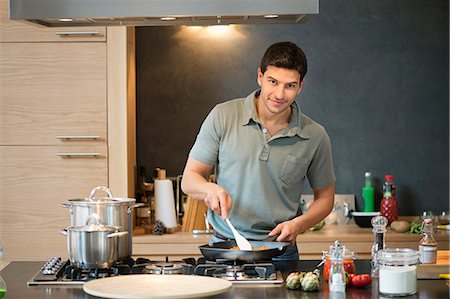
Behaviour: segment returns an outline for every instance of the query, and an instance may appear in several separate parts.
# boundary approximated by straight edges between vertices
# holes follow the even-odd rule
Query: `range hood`
[[[299,23],[304,22],[311,16],[319,13],[319,0],[9,0],[9,7],[10,19],[17,20],[24,20],[49,27],[88,26],[113,26],[117,25],[134,26],[198,25],[260,24]]]

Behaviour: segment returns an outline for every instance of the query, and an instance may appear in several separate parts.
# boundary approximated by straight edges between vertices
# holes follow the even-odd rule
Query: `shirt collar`
[[[291,137],[296,135],[303,139],[309,139],[309,133],[307,128],[305,125],[305,120],[304,116],[301,112],[297,101],[294,101],[292,105],[291,105],[293,113],[289,126],[286,132],[286,136]],[[245,100],[243,115],[243,118],[241,123],[243,126],[248,125],[253,122],[254,123],[261,123],[258,116],[256,108],[256,96],[260,94],[260,90],[256,90],[246,97]]]

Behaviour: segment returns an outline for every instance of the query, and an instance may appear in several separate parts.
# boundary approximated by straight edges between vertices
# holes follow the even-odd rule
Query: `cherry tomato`
[[[364,287],[371,284],[372,280],[371,275],[367,274],[361,274],[353,277],[351,280],[352,285],[356,287]]]
[[[352,282],[353,278],[357,275],[353,273],[348,273],[347,276],[348,274],[348,279],[347,286],[351,287],[352,286]]]

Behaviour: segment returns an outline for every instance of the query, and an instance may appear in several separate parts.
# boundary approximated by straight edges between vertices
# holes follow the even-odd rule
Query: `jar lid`
[[[329,250],[326,250],[322,251],[322,259],[332,259],[332,252],[334,247],[338,245],[338,246],[342,247],[342,256],[344,260],[348,260],[352,259],[355,260],[357,259],[357,255],[356,252],[353,251],[345,246],[338,243],[339,244],[335,243],[338,241],[335,241],[335,242],[332,246],[331,245]]]
[[[376,255],[378,263],[382,265],[391,266],[399,266],[414,265],[419,263],[419,257],[420,255],[418,251],[408,248],[397,248],[391,249],[383,249],[378,251]]]

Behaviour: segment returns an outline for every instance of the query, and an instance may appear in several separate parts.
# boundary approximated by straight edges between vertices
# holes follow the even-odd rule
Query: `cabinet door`
[[[69,199],[88,197],[90,190],[99,185],[107,186],[107,149],[105,145],[95,146],[0,146],[0,234],[4,242],[6,260],[18,259],[37,260],[45,260],[53,256],[67,257],[66,238],[58,232],[61,228],[66,228],[70,223],[69,210],[58,205],[64,203]],[[98,153],[98,156],[76,157],[62,157],[57,154],[70,152],[75,153]]]
[[[24,21],[10,20],[8,16],[8,0],[0,0],[0,42],[36,42],[47,41],[56,42],[79,41],[106,41],[106,27],[71,27],[51,28]]]
[[[92,138],[60,138],[66,136],[96,136],[98,140],[105,142],[106,138],[107,101],[106,66],[106,43],[0,43],[0,145],[57,145],[68,144],[75,145],[92,144]]]

